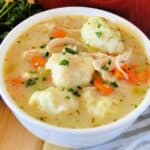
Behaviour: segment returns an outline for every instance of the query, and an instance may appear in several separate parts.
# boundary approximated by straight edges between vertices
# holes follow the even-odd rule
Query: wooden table
[[[33,135],[24,128],[16,119],[12,113],[6,106],[2,100],[0,100],[0,150],[70,150],[65,148],[64,148],[48,144],[49,143],[45,143]]]
[[[0,101],[0,150],[42,150],[43,144],[43,142],[34,136],[25,129],[16,119],[10,111],[3,102],[4,101]]]

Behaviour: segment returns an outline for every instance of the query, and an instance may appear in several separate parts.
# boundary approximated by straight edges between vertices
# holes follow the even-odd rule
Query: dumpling
[[[107,114],[107,113],[113,111],[111,110],[112,102],[113,102],[111,97],[108,97],[100,95],[97,90],[93,87],[86,87],[88,88],[84,88],[83,91],[82,98],[85,102],[86,108],[89,113],[97,117],[102,118]]]
[[[84,42],[92,47],[96,48],[103,52],[110,53],[116,53],[114,54],[120,53],[122,52],[124,48],[121,36],[121,34],[118,28],[114,24],[103,18],[99,17],[90,17],[88,21],[83,26],[81,30],[81,35]]]
[[[87,85],[91,81],[94,70],[94,68],[92,64],[92,60],[91,56],[78,54],[79,55],[74,55],[67,53],[64,55],[60,53],[54,53],[49,59],[47,63],[46,64],[46,69],[50,69],[51,70],[53,83],[58,87],[67,87],[65,88],[75,87],[79,85]]]
[[[64,90],[61,90],[57,88],[53,87],[50,87],[42,91],[35,91],[32,95],[29,101],[29,104],[32,106],[38,106],[39,109],[43,112],[50,114],[59,114],[63,112],[63,113],[73,111],[77,109],[78,107],[78,102],[77,98],[70,93]]]

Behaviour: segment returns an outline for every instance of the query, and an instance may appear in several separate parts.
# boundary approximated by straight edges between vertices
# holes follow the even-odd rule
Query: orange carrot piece
[[[126,64],[122,66],[123,71],[124,70],[128,77],[127,81],[131,84],[136,84],[137,82],[137,76],[135,72],[135,69],[136,67],[137,66],[133,65]]]
[[[24,80],[20,77],[14,77],[8,80],[8,82],[9,82],[13,85],[18,85],[24,83]]]
[[[131,84],[136,84],[137,82],[137,77],[136,73],[130,70],[126,70],[127,75],[128,77],[127,81]]]
[[[115,68],[112,72],[112,73],[118,80],[122,80],[125,79],[124,75],[118,70]]]
[[[102,94],[106,96],[110,95],[113,91],[113,89],[107,85],[103,84],[101,79],[98,79],[94,81],[94,85]]]
[[[138,73],[137,75],[137,79],[139,83],[143,83],[143,84],[148,82],[150,79],[150,72],[148,70],[144,70],[144,71]]]
[[[127,75],[128,77],[128,79],[125,79],[124,75],[116,68],[112,71],[112,73],[115,77],[116,76],[117,79],[120,80],[126,80],[127,81],[131,84],[136,84],[137,82],[137,74],[136,76],[135,69],[136,67],[137,66],[133,65],[126,64],[122,66],[122,68]]]
[[[134,65],[124,64],[122,67],[122,69],[126,72],[128,70],[130,70],[135,71],[136,67],[136,65]]]
[[[42,56],[33,56],[30,62],[33,67],[37,69],[39,67],[43,67],[45,65],[46,61]]]
[[[62,30],[57,30],[53,32],[52,36],[56,38],[62,38],[66,36],[66,33]]]

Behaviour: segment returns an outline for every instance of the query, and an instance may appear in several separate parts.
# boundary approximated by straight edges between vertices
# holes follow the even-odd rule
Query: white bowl
[[[15,27],[8,35],[1,44],[0,49],[0,91],[2,98],[3,96],[4,101],[11,110],[22,125],[32,133],[38,137],[50,143],[67,147],[77,148],[94,146],[100,144],[107,142],[113,139],[122,133],[126,131],[126,130],[137,118],[147,108],[150,103],[150,90],[147,92],[145,97],[141,104],[133,111],[126,116],[119,120],[113,123],[108,124],[100,127],[83,129],[73,129],[58,127],[44,123],[35,119],[24,112],[17,106],[7,91],[4,81],[3,70],[3,65],[5,57],[9,47],[14,41],[17,37],[33,25],[50,18],[55,16],[66,15],[74,15],[95,16],[99,16],[108,18],[114,22],[118,22],[124,25],[132,30],[141,40],[144,46],[147,55],[150,59],[150,47],[148,38],[135,26],[131,23],[124,19],[116,15],[102,10],[90,8],[80,7],[68,7],[64,8],[59,8],[46,11],[38,14],[27,19]]]

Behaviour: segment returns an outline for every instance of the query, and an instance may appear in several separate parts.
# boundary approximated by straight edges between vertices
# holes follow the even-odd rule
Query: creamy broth
[[[92,76],[92,80],[87,84],[80,85],[76,85],[76,87],[66,87],[68,88],[57,87],[54,83],[52,76],[52,70],[47,70],[44,66],[36,68],[30,64],[30,55],[38,54],[38,50],[46,64],[53,53],[56,53],[61,51],[65,45],[56,46],[53,49],[54,52],[46,54],[47,50],[46,46],[49,42],[54,40],[53,33],[55,31],[64,31],[66,35],[64,36],[74,39],[79,42],[83,44],[86,50],[84,51],[88,54],[93,55],[98,52],[100,52],[98,48],[95,48],[84,42],[81,36],[81,29],[86,22],[88,21],[88,17],[82,16],[62,16],[60,17],[56,17],[41,23],[35,25],[26,31],[19,37],[16,40],[11,46],[9,50],[5,59],[4,68],[4,74],[6,86],[8,91],[14,100],[21,109],[29,114],[35,118],[45,122],[51,124],[58,126],[69,128],[89,128],[103,125],[111,122],[116,121],[135,109],[136,109],[143,99],[146,91],[148,87],[148,82],[144,83],[139,81],[139,80],[134,83],[129,83],[124,79],[119,79],[115,78],[115,80],[104,83],[105,85],[110,86],[113,91],[109,95],[99,92],[99,89],[96,89],[93,83],[96,75],[98,79],[99,72],[95,70]],[[46,89],[51,86],[57,88],[61,91],[67,91],[71,88],[76,89],[75,93],[70,90],[69,94],[73,94],[73,97],[78,104],[79,105],[74,110],[75,103],[69,105],[74,108],[70,111],[58,113],[48,113],[45,111],[41,110],[39,104],[30,105],[29,102],[32,95],[35,91],[41,91]],[[132,49],[132,58],[129,63],[135,66],[134,72],[137,74],[141,73],[144,70],[149,70],[149,66],[148,61],[145,55],[143,46],[139,40],[122,26],[116,25],[118,29],[121,33],[122,39],[121,39],[124,46],[124,51]],[[91,102],[91,99],[87,97],[89,94],[82,94],[88,92],[94,91],[100,98],[103,97],[105,101],[112,101],[107,105],[104,101],[104,107],[108,106],[108,110],[103,115],[103,108],[97,111],[102,112],[102,113],[96,112],[91,108],[87,108],[91,105],[95,106],[97,102]],[[107,66],[103,66],[104,71],[108,72],[107,68],[113,62],[109,62]],[[70,96],[66,95],[66,101],[73,101]],[[112,57],[117,57],[118,54],[109,54],[105,54]],[[110,71],[111,76],[114,76],[113,72],[111,69]],[[70,57],[75,57],[70,54],[66,54]],[[90,101],[86,101],[86,97]],[[80,49],[78,49],[78,50],[80,54]],[[99,99],[96,101],[102,101]]]

